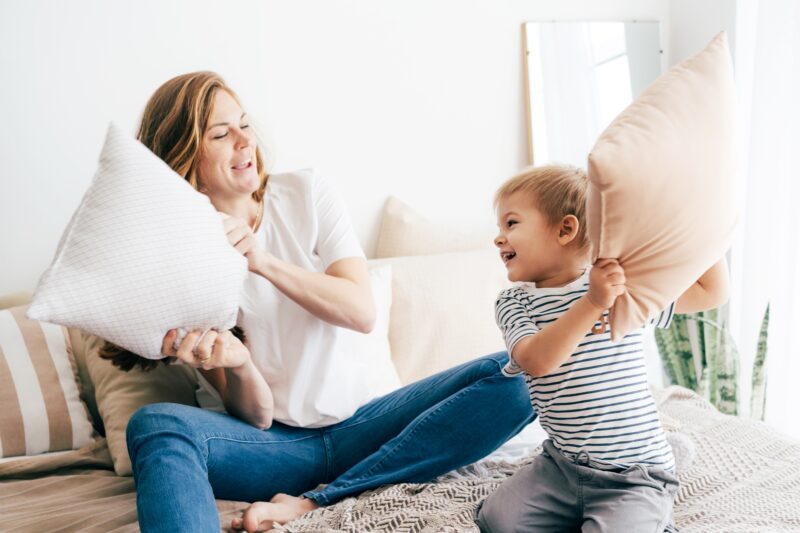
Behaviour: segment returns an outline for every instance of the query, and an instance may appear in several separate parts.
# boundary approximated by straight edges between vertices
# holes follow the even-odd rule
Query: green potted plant
[[[740,359],[737,347],[730,333],[728,318],[728,305],[720,308],[693,314],[675,315],[669,329],[655,329],[655,338],[662,361],[670,382],[693,390],[705,398],[722,412],[734,415],[739,414],[740,398],[738,387],[738,379]],[[751,414],[754,418],[763,419],[765,404],[767,338],[769,315],[769,306],[767,306],[762,322],[753,370],[751,406]]]

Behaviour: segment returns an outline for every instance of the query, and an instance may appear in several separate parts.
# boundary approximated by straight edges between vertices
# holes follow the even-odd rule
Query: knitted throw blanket
[[[702,398],[689,390],[674,386],[655,393],[665,430],[674,437],[677,432],[688,446],[676,446],[676,439],[670,439],[676,454],[678,476],[682,485],[675,501],[675,523],[682,532],[722,533],[764,531],[775,532],[800,532],[800,444],[759,422],[721,414]],[[297,533],[390,531],[407,532],[478,532],[472,518],[478,504],[508,476],[531,461],[531,457],[516,463],[483,461],[443,476],[433,483],[389,485],[320,509],[284,526],[277,526],[277,530]]]

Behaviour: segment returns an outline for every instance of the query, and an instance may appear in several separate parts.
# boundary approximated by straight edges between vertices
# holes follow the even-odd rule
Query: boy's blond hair
[[[586,201],[588,186],[588,177],[582,169],[573,166],[556,164],[537,167],[529,167],[519,174],[507,180],[495,193],[494,203],[495,209],[501,200],[519,192],[528,195],[538,209],[543,213],[550,224],[559,224],[566,215],[574,215],[579,223],[578,233],[575,240],[581,250],[588,249],[589,244],[586,227]]]

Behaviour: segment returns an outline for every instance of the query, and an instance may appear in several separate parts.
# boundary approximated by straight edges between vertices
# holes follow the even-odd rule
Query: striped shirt
[[[660,423],[656,406],[648,385],[643,347],[643,328],[631,332],[617,344],[611,342],[607,310],[593,330],[587,333],[574,352],[560,367],[547,376],[537,377],[525,374],[532,404],[539,416],[541,424],[559,451],[573,458],[583,451],[588,452],[591,466],[602,469],[626,468],[637,463],[674,471],[674,458]],[[559,318],[576,301],[589,290],[589,272],[588,268],[581,277],[564,287],[537,289],[533,283],[524,283],[501,292],[496,301],[496,321],[503,333],[509,355],[520,340],[537,332]],[[674,308],[672,304],[650,322],[665,329],[671,321]],[[512,358],[503,371],[508,376],[524,372]]]

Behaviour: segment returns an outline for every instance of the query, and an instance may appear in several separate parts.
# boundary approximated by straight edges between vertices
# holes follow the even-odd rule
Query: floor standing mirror
[[[585,168],[587,155],[599,135],[617,115],[652,82],[659,76],[663,69],[658,22],[531,22],[523,24],[523,37],[525,50],[526,80],[530,164],[566,163]]]

